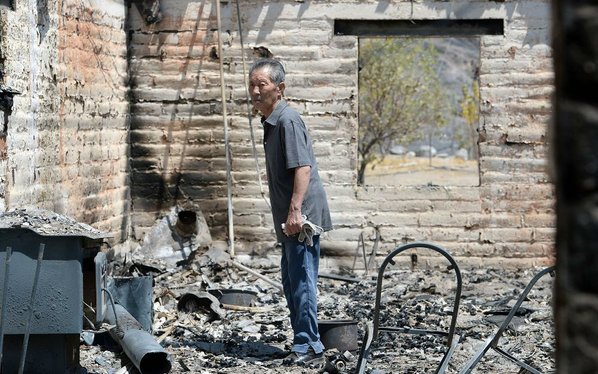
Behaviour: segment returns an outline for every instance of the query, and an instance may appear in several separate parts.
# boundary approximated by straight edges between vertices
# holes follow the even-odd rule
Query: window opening
[[[479,186],[478,137],[479,111],[479,80],[480,38],[473,37],[363,37],[359,39],[359,84],[358,185],[422,185]]]

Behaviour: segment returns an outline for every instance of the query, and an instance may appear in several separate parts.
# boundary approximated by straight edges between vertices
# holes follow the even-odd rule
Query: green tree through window
[[[479,44],[468,41],[464,43],[448,38],[396,38],[361,38],[359,48],[359,121],[358,152],[359,156],[358,179],[360,185],[366,184],[367,173],[388,164],[386,158],[401,149],[410,154],[409,149],[422,158],[426,158],[426,167],[432,167],[432,159],[435,155],[435,145],[450,149],[451,157],[461,147],[467,158],[477,154],[478,93],[477,86],[477,67],[479,63]],[[474,50],[467,58],[462,56],[461,49]],[[473,88],[464,91],[463,86]],[[407,162],[413,165],[415,159]]]

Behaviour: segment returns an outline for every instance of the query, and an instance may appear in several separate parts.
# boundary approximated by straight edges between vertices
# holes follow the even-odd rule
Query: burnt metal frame
[[[362,252],[365,269],[365,274],[367,277],[368,268],[367,264],[365,246],[364,235],[363,230],[359,235],[356,250],[352,267],[352,271],[354,272],[356,267],[357,259],[359,256],[359,251],[361,248]]]
[[[499,340],[504,332],[508,327],[513,318],[528,294],[540,278],[549,273],[554,277],[555,266],[550,266],[540,271],[533,277],[524,290],[495,334],[489,338],[477,352],[467,363],[463,369],[458,374],[466,374],[471,373],[474,367],[478,364],[481,359],[489,350],[491,348],[520,367],[534,374],[543,374],[539,370],[523,362],[508,352],[498,347]]]
[[[455,332],[456,323],[462,288],[462,278],[458,265],[446,250],[434,244],[423,242],[415,242],[400,246],[391,252],[385,259],[380,267],[377,279],[376,298],[373,322],[366,324],[366,331],[361,348],[355,373],[360,374],[364,373],[370,348],[373,341],[377,340],[378,336],[380,332],[393,332],[423,335],[439,335],[447,337],[447,349],[442,359],[435,372],[437,374],[444,373],[448,367],[448,363],[453,353],[460,338]],[[457,287],[453,305],[453,309],[450,326],[448,332],[444,331],[423,329],[416,329],[404,327],[379,326],[381,297],[383,278],[385,270],[388,264],[395,264],[393,258],[399,254],[409,249],[414,248],[426,248],[437,252],[444,256],[450,263],[448,269],[455,271]]]
[[[362,252],[365,269],[364,275],[367,277],[370,268],[374,263],[378,248],[381,237],[380,238],[380,233],[377,227],[375,229],[375,240],[368,260],[366,254],[364,236],[364,232],[362,231],[359,236],[355,255],[352,267],[353,273],[355,270],[357,259],[359,255],[359,251],[361,248]]]

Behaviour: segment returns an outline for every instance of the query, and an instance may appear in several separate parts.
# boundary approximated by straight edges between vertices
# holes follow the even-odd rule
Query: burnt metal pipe
[[[197,234],[197,213],[189,210],[183,210],[178,213],[177,217],[177,221],[175,227],[177,234],[183,238],[187,238]]]
[[[6,301],[8,289],[9,272],[10,268],[10,262],[12,253],[12,249],[9,245],[6,249],[5,266],[5,270],[3,287],[2,300],[0,308],[0,369],[2,362],[3,346],[4,334],[4,321],[6,306]]]
[[[111,337],[120,344],[124,351],[141,374],[161,374],[170,372],[171,368],[171,363],[166,352],[160,344],[155,341],[152,335],[145,331],[140,323],[122,306],[118,304],[113,304],[113,308],[108,308],[106,312],[105,322],[115,326],[109,330]]]

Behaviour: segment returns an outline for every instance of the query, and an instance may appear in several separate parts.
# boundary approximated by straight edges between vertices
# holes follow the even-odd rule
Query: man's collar
[[[278,120],[283,110],[288,106],[287,102],[283,99],[281,99],[277,104],[274,109],[272,113],[266,118],[262,117],[262,123],[266,122],[271,125],[274,126],[278,123]]]

